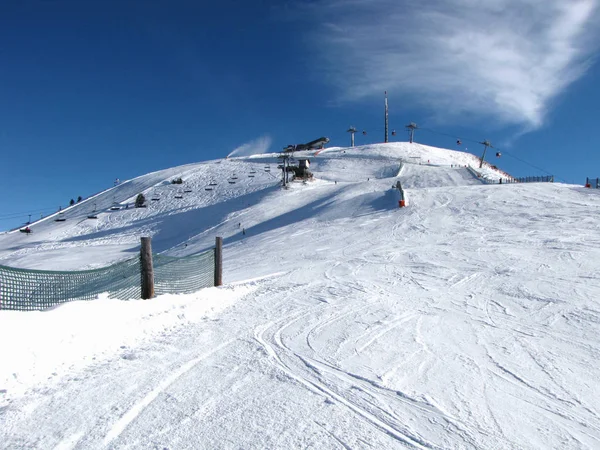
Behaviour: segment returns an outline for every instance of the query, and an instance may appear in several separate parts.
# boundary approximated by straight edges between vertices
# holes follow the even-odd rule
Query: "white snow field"
[[[564,449],[600,449],[600,191],[556,183],[486,185],[463,165],[478,166],[473,155],[414,144],[400,143],[307,152],[316,180],[281,190],[275,154],[205,162],[152,173],[122,184],[64,211],[65,223],[49,218],[32,226],[32,235],[15,232],[0,235],[0,264],[29,268],[70,270],[101,266],[136,254],[140,236],[152,235],[154,250],[178,256],[211,248],[216,236],[224,236],[224,286],[189,295],[163,296],[150,301],[105,299],[70,303],[42,312],[0,311],[0,448],[77,449],[114,448],[198,449],[261,448]],[[390,188],[399,179],[406,191],[408,207],[399,209],[397,192]],[[139,191],[147,195],[148,208],[135,209],[131,206]],[[85,219],[96,203],[98,219]],[[183,185],[170,185],[170,179],[181,175]],[[130,208],[110,211],[113,201]],[[502,176],[487,168],[484,177]]]

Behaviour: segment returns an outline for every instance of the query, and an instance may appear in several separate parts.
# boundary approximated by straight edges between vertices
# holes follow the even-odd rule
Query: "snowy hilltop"
[[[505,449],[592,448],[600,447],[600,367],[595,362],[600,352],[600,293],[598,220],[600,191],[556,183],[487,184],[508,176],[489,165],[480,170],[475,155],[416,144],[396,143],[293,153],[296,160],[309,159],[313,178],[282,189],[277,154],[234,157],[166,169],[131,179],[31,225],[31,234],[15,231],[0,235],[0,264],[30,269],[71,270],[104,266],[136,254],[141,236],[152,236],[154,250],[179,257],[210,249],[216,236],[224,237],[224,286],[188,295],[162,296],[150,301],[101,299],[67,304],[44,312],[0,311],[0,448],[501,448]],[[396,182],[404,188],[407,206],[399,209]],[[140,193],[146,207],[134,207]]]

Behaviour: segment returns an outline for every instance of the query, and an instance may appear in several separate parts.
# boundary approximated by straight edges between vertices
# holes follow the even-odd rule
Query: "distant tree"
[[[135,207],[138,208],[143,207],[146,199],[145,200],[145,196],[141,193],[136,197],[135,203]]]
[[[71,198],[70,203],[71,206],[75,204],[75,200],[73,198],[72,200]]]
[[[77,204],[78,203],[82,201],[82,197],[80,196],[78,196],[77,200]]]

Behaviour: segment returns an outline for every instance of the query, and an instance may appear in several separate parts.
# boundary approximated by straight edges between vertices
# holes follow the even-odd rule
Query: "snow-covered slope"
[[[143,210],[103,211],[93,225],[85,218],[92,199],[71,209],[68,221],[35,224],[32,236],[13,233],[0,237],[2,264],[70,268],[109,262],[137,251],[139,235],[152,234],[159,250],[181,255],[209,247],[217,234],[225,237],[225,287],[188,298],[132,302],[80,303],[41,313],[0,312],[0,340],[12,343],[0,349],[0,446],[49,448],[371,448],[598,448],[600,444],[600,367],[595,362],[600,353],[599,192],[562,184],[484,185],[463,166],[478,162],[473,155],[401,143],[322,151],[310,156],[315,182],[293,184],[287,191],[279,188],[276,154],[202,163],[147,175],[104,193],[107,203],[132,201],[142,187],[147,197],[162,196]],[[410,206],[399,210],[392,186],[400,178]],[[198,313],[197,301],[216,306],[220,301],[229,308]],[[111,315],[127,314],[111,333]],[[183,176],[183,186],[167,184],[174,176]],[[192,191],[175,200],[177,190],[192,186]],[[35,329],[50,334],[44,346]],[[219,183],[212,192],[204,190],[212,179]],[[82,356],[82,342],[88,343],[89,354]]]
[[[237,235],[241,228],[254,226],[278,216],[286,215],[284,222],[297,221],[298,209],[320,199],[341,202],[359,197],[368,203],[384,196],[403,165],[405,187],[442,186],[481,183],[463,167],[478,161],[472,154],[428,147],[418,144],[397,143],[296,153],[296,158],[309,157],[316,180],[298,194],[279,191],[281,175],[276,154],[204,162],[154,172],[123,183],[33,224],[31,236],[14,231],[0,236],[0,263],[25,268],[61,268],[67,270],[103,266],[120,259],[128,258],[138,248],[140,236],[152,235],[154,250],[178,252],[181,246],[189,253],[211,247],[216,232],[227,238]],[[146,208],[134,208],[135,198],[141,192],[146,198]],[[395,206],[393,201],[385,201],[379,206],[389,208]],[[178,176],[184,180],[184,184],[171,184]],[[314,212],[310,211],[299,216],[312,216]],[[294,218],[286,214],[296,210]],[[271,221],[268,226],[279,226]]]

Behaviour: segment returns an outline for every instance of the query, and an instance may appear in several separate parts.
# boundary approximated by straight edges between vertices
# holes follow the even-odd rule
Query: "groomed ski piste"
[[[55,215],[33,224],[30,236],[16,231],[0,235],[0,264],[25,268],[67,270],[101,267],[137,254],[141,236],[152,236],[154,251],[181,256],[211,248],[217,235],[224,238],[224,286],[186,295],[165,295],[149,301],[106,299],[68,303],[44,312],[0,311],[0,448],[80,449],[103,448],[263,448],[576,449],[600,447],[600,270],[600,191],[561,183],[485,184],[481,179],[503,176],[487,168],[478,178],[466,166],[478,167],[475,155],[414,144],[396,143],[295,153],[296,158],[309,157],[315,181],[294,182],[282,190],[276,154],[215,160],[158,171],[128,181],[62,211],[60,223]],[[398,208],[397,179],[406,190],[407,208]],[[145,194],[147,208],[132,207],[139,192]],[[184,180],[182,185],[170,184],[176,176]]]

